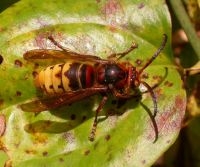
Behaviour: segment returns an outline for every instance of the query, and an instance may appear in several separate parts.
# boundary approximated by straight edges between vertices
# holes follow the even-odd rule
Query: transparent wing
[[[98,57],[97,56],[89,55],[80,54],[75,52],[63,50],[44,49],[34,49],[36,50],[31,50],[26,52],[23,56],[25,60],[31,61],[36,60],[56,59],[61,60],[72,60],[84,62],[84,61],[89,62],[87,61],[91,62],[102,63],[107,63],[108,61],[109,60],[105,60]]]
[[[89,88],[76,91],[75,92],[71,91],[66,93],[51,97],[46,97],[41,99],[37,99],[30,102],[25,103],[20,105],[20,107],[23,111],[28,112],[34,112],[36,113],[41,112],[47,110],[53,109],[63,105],[71,104],[74,102],[81,100],[85,98],[93,95],[99,93],[104,93],[108,90],[107,89],[106,87],[96,87],[92,88]]]

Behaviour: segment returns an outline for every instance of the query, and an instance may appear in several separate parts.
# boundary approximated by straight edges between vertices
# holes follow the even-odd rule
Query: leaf
[[[185,92],[182,87],[182,81],[172,61],[172,54],[170,44],[171,25],[168,10],[164,1],[156,0],[152,1],[128,0],[109,0],[105,1],[101,0],[92,1],[86,0],[82,1],[74,0],[53,1],[47,0],[22,0],[0,14],[0,53],[2,60],[0,67],[0,84],[2,88],[0,92],[0,104],[1,112],[6,118],[6,131],[1,138],[2,148],[9,157],[9,162],[14,166],[45,166],[48,162],[48,166],[81,166],[110,166],[150,166],[173,144],[179,132],[184,114],[186,102]],[[153,104],[149,93],[143,94],[141,99],[131,99],[119,108],[111,102],[115,99],[111,96],[100,114],[96,137],[94,143],[88,140],[94,117],[94,112],[101,99],[100,95],[93,96],[71,105],[38,114],[23,112],[18,106],[39,96],[34,84],[33,75],[42,68],[50,63],[59,63],[49,61],[38,64],[23,59],[23,55],[26,51],[34,49],[58,49],[46,38],[49,33],[63,46],[82,54],[90,54],[105,58],[110,54],[123,51],[129,47],[133,41],[140,46],[121,60],[128,61],[138,68],[142,67],[160,46],[164,32],[169,38],[167,45],[162,53],[145,71],[143,80],[153,86],[159,83],[155,90],[157,98],[159,112],[155,119],[159,133],[158,139],[154,144],[155,131],[148,113],[153,111]]]

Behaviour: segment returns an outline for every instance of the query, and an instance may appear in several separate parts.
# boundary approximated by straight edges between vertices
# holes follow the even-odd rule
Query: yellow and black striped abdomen
[[[48,94],[53,94],[66,92],[71,91],[75,91],[81,89],[92,87],[94,82],[95,77],[94,76],[94,67],[88,64],[84,64],[79,62],[66,62],[68,63],[53,65],[55,66],[50,66],[40,72],[36,79],[37,85]]]

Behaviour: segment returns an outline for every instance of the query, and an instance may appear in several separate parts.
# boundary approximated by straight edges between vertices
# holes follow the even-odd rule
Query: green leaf
[[[185,92],[182,87],[182,81],[172,61],[172,54],[170,44],[171,23],[167,7],[164,1],[156,0],[151,1],[131,0],[98,0],[94,1],[90,0],[79,1],[75,0],[52,1],[48,0],[22,0],[0,14],[0,54],[3,59],[0,65],[0,102],[1,114],[6,115],[6,130],[1,139],[1,147],[9,157],[9,161],[14,166],[56,166],[96,166],[150,166],[173,144],[179,132],[184,114],[186,102]],[[101,95],[96,95],[73,104],[38,114],[22,112],[19,105],[36,98],[38,93],[33,80],[33,74],[50,63],[58,63],[58,60],[44,62],[40,64],[24,60],[23,55],[26,51],[34,49],[57,49],[46,37],[51,33],[61,45],[79,53],[96,55],[105,59],[109,54],[124,51],[135,41],[140,47],[129,54],[120,61],[128,61],[138,68],[142,67],[161,45],[162,37],[164,33],[168,35],[169,39],[164,50],[145,71],[146,76],[141,79],[153,86],[160,83],[154,90],[157,97],[159,111],[155,119],[159,133],[158,139],[154,144],[155,131],[148,113],[149,111],[153,112],[153,101],[148,93],[143,94],[141,99],[131,99],[119,108],[112,104],[114,98],[111,96],[100,114],[95,141],[91,143],[88,139],[92,126],[95,111],[101,99]]]

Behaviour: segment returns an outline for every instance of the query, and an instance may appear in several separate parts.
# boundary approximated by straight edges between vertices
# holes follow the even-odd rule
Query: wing
[[[109,60],[102,59],[96,56],[90,55],[81,54],[71,51],[66,50],[62,50],[44,49],[34,49],[36,50],[31,50],[26,52],[23,56],[25,60],[31,61],[36,60],[54,59],[60,59],[64,60],[67,59],[79,61],[86,61],[100,63],[107,63],[108,61]]]
[[[39,99],[37,99],[33,101],[22,104],[20,106],[21,109],[26,112],[34,112],[36,113],[56,108],[60,106],[70,104],[77,101],[81,100],[85,98],[93,95],[99,93],[103,93],[107,92],[107,88],[105,87],[93,87],[95,88],[91,88],[83,89],[78,91],[72,92],[68,92],[60,95],[47,98]]]

